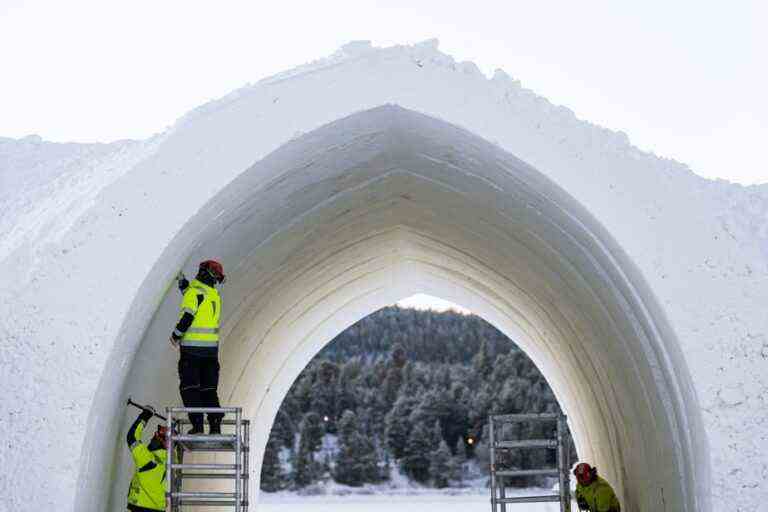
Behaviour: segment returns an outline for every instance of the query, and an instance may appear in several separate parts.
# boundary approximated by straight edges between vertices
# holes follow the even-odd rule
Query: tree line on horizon
[[[354,487],[385,482],[397,470],[412,482],[437,488],[462,486],[472,470],[488,473],[488,414],[549,413],[561,411],[551,389],[531,360],[508,337],[476,315],[392,307],[377,311],[345,330],[322,349],[298,376],[283,401],[273,424],[263,458],[261,485],[262,491],[300,490],[327,480]],[[546,450],[518,450],[498,463],[506,467],[521,469],[554,465],[554,454]],[[503,434],[508,438],[539,438],[552,435],[552,427],[541,423],[522,424]],[[546,484],[540,477],[521,477],[512,483],[521,487]]]

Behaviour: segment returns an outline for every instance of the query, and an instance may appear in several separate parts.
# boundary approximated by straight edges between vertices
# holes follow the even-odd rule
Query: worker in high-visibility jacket
[[[151,410],[144,409],[129,429],[127,436],[127,441],[136,469],[130,485],[127,500],[127,509],[133,512],[166,511],[165,483],[167,452],[166,427],[162,425],[158,426],[157,430],[148,444],[142,443],[142,436],[144,428],[153,415]]]
[[[575,496],[580,510],[585,510],[591,512],[621,512],[621,507],[615,493],[609,483],[597,474],[597,468],[593,467],[586,463],[580,463],[575,467],[573,472],[577,480],[577,484]]]
[[[218,360],[219,326],[222,304],[216,285],[225,282],[223,266],[218,261],[208,260],[200,263],[197,277],[189,283],[182,275],[179,280],[179,288],[183,294],[179,320],[169,339],[172,346],[181,348],[178,366],[181,399],[186,407],[220,407],[217,391],[220,368]],[[188,434],[203,434],[203,414],[193,413],[188,415],[192,426]],[[220,434],[223,414],[208,414],[208,418],[211,434]]]

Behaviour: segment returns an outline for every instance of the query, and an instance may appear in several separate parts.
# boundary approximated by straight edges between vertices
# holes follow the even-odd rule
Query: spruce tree
[[[417,423],[410,434],[404,451],[404,455],[401,461],[401,466],[405,473],[416,481],[424,483],[428,481],[430,476],[430,457],[433,451],[432,446],[432,440],[429,430],[424,423]]]
[[[277,438],[283,446],[290,449],[294,448],[293,444],[295,437],[295,428],[288,413],[281,408],[277,414],[271,429],[270,438],[273,436]]]
[[[296,456],[296,462],[294,470],[294,483],[297,488],[302,488],[312,484],[320,477],[320,464],[316,462],[314,454],[320,447],[322,440],[323,431],[320,418],[316,413],[311,412],[306,414],[302,421],[298,452]]]
[[[445,442],[441,441],[438,448],[433,454],[430,463],[430,467],[429,471],[432,477],[433,485],[437,488],[441,489],[449,486],[452,479],[454,479],[455,467],[451,455],[450,450]]]
[[[276,437],[270,435],[264,452],[261,473],[261,490],[267,492],[275,492],[284,488],[286,484],[286,477],[280,460],[279,453],[283,442]]]
[[[339,448],[336,459],[334,477],[337,482],[352,486],[360,486],[366,483],[371,483],[379,481],[377,453],[372,443],[359,432],[356,415],[351,411],[345,411],[339,423]]]
[[[405,395],[400,396],[385,419],[386,429],[386,444],[391,451],[394,458],[399,459],[403,456],[408,439],[409,434],[412,428],[412,424],[409,417],[415,400]]]
[[[492,358],[487,340],[483,339],[479,350],[473,358],[472,363],[475,370],[480,377],[484,378],[492,371]]]
[[[295,464],[293,477],[293,481],[296,488],[302,488],[312,484],[316,481],[319,475],[317,469],[314,457],[314,452],[309,449],[308,443],[304,443],[300,442]]]
[[[461,436],[457,441],[455,447],[455,454],[454,458],[456,470],[455,477],[458,482],[462,481],[464,477],[467,459],[467,448],[465,439]]]

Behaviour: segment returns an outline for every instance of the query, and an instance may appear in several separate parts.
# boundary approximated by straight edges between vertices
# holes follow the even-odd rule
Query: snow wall
[[[222,258],[230,279],[224,288],[221,396],[226,403],[243,405],[254,424],[251,501],[257,509],[260,456],[277,407],[295,376],[320,348],[342,330],[374,310],[420,291],[441,297],[475,310],[519,343],[544,372],[569,417],[579,451],[616,484],[628,511],[757,511],[768,502],[765,393],[768,362],[768,186],[745,187],[702,179],[680,164],[638,151],[624,135],[580,121],[568,110],[541,99],[499,70],[490,81],[471,63],[457,63],[430,41],[415,46],[380,49],[352,42],[331,57],[248,86],[188,114],[164,133],[148,140],[95,145],[47,143],[35,137],[0,140],[0,259],[5,270],[0,288],[2,339],[0,425],[6,436],[2,449],[1,510],[122,510],[131,467],[122,439],[135,411],[124,412],[125,397],[166,405],[179,404],[174,354],[166,342],[180,299],[170,282],[180,267],[192,274],[200,258]]]

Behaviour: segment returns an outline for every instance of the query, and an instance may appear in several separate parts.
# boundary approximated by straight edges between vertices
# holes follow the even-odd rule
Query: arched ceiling
[[[246,406],[255,423],[254,447],[259,455],[278,405],[296,375],[323,344],[353,322],[379,308],[420,290],[469,306],[522,345],[541,368],[569,416],[581,454],[591,457],[622,491],[627,510],[708,510],[699,490],[708,483],[707,464],[702,464],[700,419],[682,353],[664,315],[632,262],[581,205],[540,173],[502,149],[450,124],[391,105],[362,112],[329,124],[287,144],[240,175],[188,221],[152,274],[164,274],[181,255],[190,264],[214,254],[223,259],[231,279],[224,292],[226,313],[222,354],[222,396]],[[167,359],[155,348],[175,316],[176,298],[170,290],[149,326],[125,388],[176,401]]]

